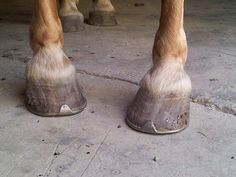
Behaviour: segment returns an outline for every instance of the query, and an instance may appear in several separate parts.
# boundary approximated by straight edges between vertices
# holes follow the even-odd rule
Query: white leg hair
[[[84,17],[82,13],[78,10],[77,3],[78,5],[78,1],[79,0],[75,1],[71,0],[73,1],[66,1],[66,3],[61,3],[61,6],[59,10],[59,15],[62,16],[79,16],[82,22],[83,20],[84,22]]]
[[[31,59],[27,65],[26,71],[26,75],[27,79],[37,83],[38,82],[52,83],[71,80],[76,78],[75,77],[75,69],[71,62],[60,47],[55,46],[52,46],[48,47],[44,47],[40,49],[37,52],[34,56],[32,60]]]
[[[191,81],[189,77],[184,70],[182,61],[179,59],[168,58],[170,59],[166,59],[160,64],[150,69],[141,81],[140,84],[141,87],[146,89],[152,94],[156,96],[163,95],[173,94],[177,96],[183,97],[189,95],[191,91]]]
[[[114,7],[111,2],[110,0],[96,0],[95,3],[96,3],[95,6],[95,10],[109,12],[114,12],[115,11]]]

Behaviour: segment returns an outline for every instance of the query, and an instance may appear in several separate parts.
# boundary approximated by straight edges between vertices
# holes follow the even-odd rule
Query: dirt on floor
[[[0,4],[0,111],[0,176],[20,177],[33,176],[71,177],[86,176],[109,177],[113,176],[132,177],[143,176],[152,177],[156,176],[169,177],[200,177],[204,176],[225,177],[236,177],[236,166],[235,159],[236,153],[235,132],[236,95],[236,1],[230,0],[185,0],[185,27],[189,47],[188,60],[185,67],[187,72],[190,76],[193,84],[190,127],[179,134],[164,136],[152,136],[138,133],[128,128],[124,121],[125,113],[137,90],[139,81],[151,66],[151,52],[160,14],[160,0],[113,0],[116,11],[118,26],[105,28],[86,25],[84,31],[64,34],[65,40],[64,50],[76,67],[78,74],[78,78],[87,95],[89,105],[83,113],[67,118],[53,119],[45,119],[31,114],[24,108],[24,89],[25,79],[24,72],[26,64],[32,57],[32,52],[29,46],[28,33],[32,8],[32,1],[2,0]],[[92,6],[92,1],[81,0],[79,8],[87,18]]]

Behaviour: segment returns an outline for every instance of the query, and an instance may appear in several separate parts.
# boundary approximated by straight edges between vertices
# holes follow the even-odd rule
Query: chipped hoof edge
[[[77,15],[70,15],[66,16],[60,16],[62,26],[63,30],[63,32],[67,33],[70,32],[84,31],[85,29],[84,23],[81,16]]]
[[[89,13],[89,20],[88,18],[87,22],[89,25],[100,26],[116,26],[118,24],[116,19],[115,17],[115,13],[113,12],[96,11],[95,11]]]
[[[171,95],[163,97],[164,96],[157,97],[153,97],[155,96],[149,94],[145,89],[140,88],[133,102],[128,109],[126,119],[126,123],[132,128],[140,132],[159,135],[164,134],[170,134],[179,132],[187,128],[189,124],[190,102],[189,97],[179,97]]]

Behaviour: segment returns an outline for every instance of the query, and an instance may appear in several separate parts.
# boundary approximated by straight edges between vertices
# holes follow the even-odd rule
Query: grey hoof
[[[157,97],[149,94],[147,90],[140,88],[133,102],[129,108],[127,113],[126,120],[127,124],[132,128],[138,131],[146,133],[155,134],[167,134],[179,132],[183,130],[188,127],[189,122],[190,102],[189,97],[183,97],[181,98],[174,95],[169,95]]]
[[[26,88],[26,106],[29,111],[37,115],[42,116],[48,117],[53,116],[67,116],[76,114],[80,112],[85,108],[87,103],[82,91],[82,90],[76,81],[73,82],[53,84],[47,85],[39,83],[33,83],[29,81],[27,81]]]
[[[114,12],[110,12],[98,11],[92,11],[94,12],[90,12],[89,15],[88,24],[96,26],[116,26],[118,24],[116,20]]]
[[[82,16],[76,15],[71,15],[67,16],[60,16],[61,21],[62,25],[63,31],[67,33],[68,32],[74,32],[81,31],[85,30],[84,21],[83,23],[83,18],[80,17]]]

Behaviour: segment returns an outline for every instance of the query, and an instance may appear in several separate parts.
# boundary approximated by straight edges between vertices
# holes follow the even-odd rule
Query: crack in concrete
[[[96,73],[92,73],[85,70],[83,70],[77,69],[77,73],[84,74],[97,77],[111,80],[116,80],[132,84],[138,86],[139,84],[140,83],[131,80],[125,79],[118,77],[106,75],[104,75]]]
[[[191,102],[196,103],[200,105],[202,105],[206,107],[214,107],[216,111],[222,112],[228,114],[236,115],[236,110],[233,109],[227,106],[220,106],[217,104],[207,100],[208,99],[204,99],[204,101],[202,101],[196,98],[197,97],[190,96]],[[100,78],[107,79],[111,80],[125,82],[134,85],[139,86],[139,83],[131,80],[125,79],[118,77],[106,75],[90,72],[83,70],[77,69],[77,73],[93,76]]]
[[[68,150],[71,146],[72,145],[78,141],[80,139],[78,138],[73,141],[60,152],[57,152],[57,151],[59,147],[60,143],[57,144],[54,149],[53,152],[52,156],[49,162],[47,167],[46,168],[44,172],[43,177],[44,177],[48,176],[47,177],[51,174],[49,172],[52,166],[58,157],[60,156]],[[59,154],[55,156],[55,153],[57,153]],[[81,145],[77,148],[79,149],[81,146]]]
[[[203,98],[198,99],[197,97],[191,97],[191,102],[196,103],[202,105],[206,107],[214,107],[215,109],[216,110],[220,112],[222,112],[228,114],[236,115],[236,110],[233,110],[235,109],[228,107],[230,106],[220,105],[219,105],[211,101],[209,101],[206,97],[205,99]]]
[[[89,167],[96,156],[98,152],[104,143],[112,129],[111,127],[106,133],[102,141],[97,149],[95,153],[89,162],[87,166],[82,173],[80,177],[84,177],[83,176]]]
[[[43,177],[47,177],[45,176],[48,175],[48,172],[53,164],[56,158],[54,155],[54,153],[56,153],[60,143],[58,143],[55,147],[53,151],[53,154],[49,161],[49,162],[43,174]]]

